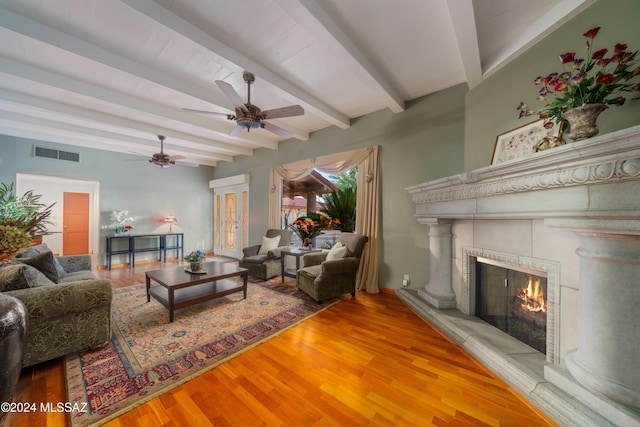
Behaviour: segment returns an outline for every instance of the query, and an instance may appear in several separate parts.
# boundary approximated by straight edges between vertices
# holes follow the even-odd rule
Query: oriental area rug
[[[150,302],[146,302],[146,290],[143,284],[114,290],[112,314],[113,338],[104,349],[67,356],[65,362],[68,401],[86,408],[87,412],[73,412],[70,417],[72,427],[83,427],[103,423],[128,411],[265,341],[336,303],[340,299],[318,304],[293,286],[280,284],[280,277],[265,282],[249,279],[247,299],[242,299],[242,292],[176,311],[174,323],[170,323],[168,310],[152,298]]]

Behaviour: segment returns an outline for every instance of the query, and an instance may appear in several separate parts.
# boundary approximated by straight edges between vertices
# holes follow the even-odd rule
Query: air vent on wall
[[[60,150],[58,153],[58,157],[60,160],[64,160],[76,162],[79,162],[79,157],[80,159],[79,153],[76,153],[64,151]]]
[[[55,159],[77,162],[81,161],[79,153],[68,152],[60,150],[60,151],[52,149],[34,146],[34,157],[41,157]]]

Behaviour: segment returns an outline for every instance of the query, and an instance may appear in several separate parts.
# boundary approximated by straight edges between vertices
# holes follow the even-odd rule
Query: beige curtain
[[[379,293],[378,281],[379,263],[379,223],[380,219],[379,204],[380,184],[379,175],[379,147],[375,146],[359,166],[358,180],[356,220],[356,232],[368,236],[369,240],[364,250],[361,264],[358,274],[357,283],[358,289],[362,289],[370,293]]]
[[[363,289],[371,293],[379,292],[378,282],[379,224],[379,147],[375,146],[357,150],[308,159],[271,168],[270,175],[269,228],[281,228],[281,206],[282,180],[299,180],[310,174],[315,169],[324,173],[335,174],[343,172],[355,166],[359,166],[358,180],[357,203],[356,232],[369,236],[369,242],[365,247],[358,279],[358,289]]]

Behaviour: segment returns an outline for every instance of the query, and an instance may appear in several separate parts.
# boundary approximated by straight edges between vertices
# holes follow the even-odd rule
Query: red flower
[[[608,54],[608,49],[604,48],[597,51],[592,54],[592,59],[597,60],[603,59],[607,52]]]
[[[560,55],[560,59],[563,65],[570,62],[573,62],[575,59],[575,52],[569,52]]]
[[[551,129],[554,125],[554,123],[550,121],[551,122],[545,122],[544,124],[544,128],[547,129]]]
[[[558,73],[554,73],[556,72],[550,74],[546,77],[544,77],[542,81],[545,86],[552,83],[557,79]]]
[[[598,33],[601,27],[596,27],[589,30],[585,33],[583,35],[584,37],[593,39]]]
[[[568,85],[567,81],[560,81],[562,82],[557,82],[554,86],[554,91],[556,92],[560,92],[564,90],[567,86]]]
[[[625,57],[624,52],[620,52],[622,53],[615,54],[611,57],[610,61],[614,63],[621,62],[624,58]]]
[[[599,84],[610,84],[614,82],[615,81],[615,77],[612,73],[608,73],[598,76],[596,79],[596,83]]]
[[[599,60],[598,59],[597,64],[598,66],[603,68],[607,66],[610,63],[611,59],[612,58],[604,58]]]
[[[628,47],[626,43],[617,43],[614,48],[614,52],[615,54],[619,53],[624,52],[627,48]]]

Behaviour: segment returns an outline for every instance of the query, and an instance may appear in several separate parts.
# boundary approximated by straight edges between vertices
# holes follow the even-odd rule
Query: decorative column
[[[583,385],[629,407],[640,409],[640,316],[638,309],[640,302],[640,234],[638,220],[623,221],[567,220],[580,237],[580,247],[575,251],[580,257],[578,350],[565,358],[566,367],[575,379]]]
[[[421,218],[418,221],[422,224],[429,225],[429,246],[430,250],[429,259],[429,281],[425,288],[418,291],[418,295],[430,304],[439,309],[449,309],[457,307],[455,294],[452,287],[452,237],[451,228],[454,220]]]

